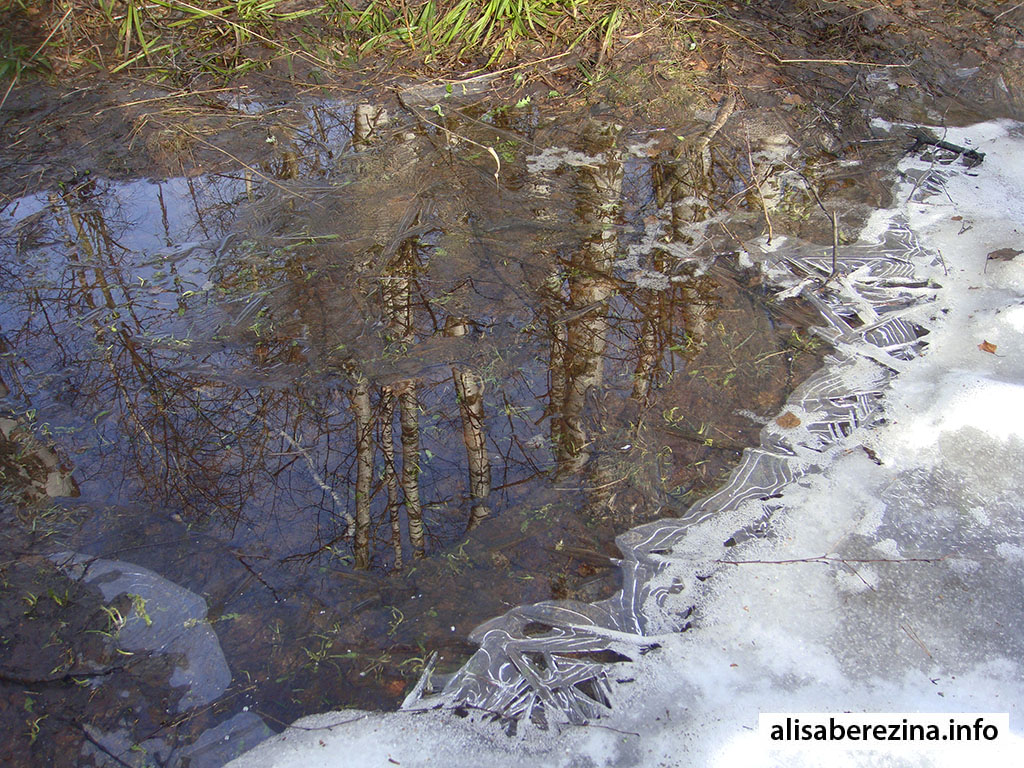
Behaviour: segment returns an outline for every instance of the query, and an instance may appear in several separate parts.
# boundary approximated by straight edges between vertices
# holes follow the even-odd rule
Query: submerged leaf
[[[1008,261],[1013,259],[1024,252],[1024,250],[1020,250],[1012,248],[1002,248],[990,252],[987,256],[987,260],[995,260]]]

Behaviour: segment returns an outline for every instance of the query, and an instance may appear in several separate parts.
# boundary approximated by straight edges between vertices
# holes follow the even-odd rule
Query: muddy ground
[[[715,104],[729,90],[737,91],[741,108],[775,111],[803,141],[834,152],[863,130],[863,109],[869,102],[880,116],[896,121],[960,124],[982,117],[1024,116],[1024,48],[1021,44],[1022,12],[996,0],[890,0],[884,3],[777,0],[725,3],[724,13],[665,29],[657,17],[630,21],[617,37],[608,63],[597,69],[598,50],[523,50],[492,77],[479,68],[481,61],[452,64],[450,70],[436,74],[436,83],[486,85],[486,99],[500,105],[531,95],[548,110],[571,109],[613,98],[634,118],[657,123]],[[267,70],[227,84],[204,80],[171,90],[127,76],[112,78],[85,73],[63,77],[59,83],[35,80],[13,89],[0,115],[1,201],[89,173],[115,179],[213,171],[259,161],[264,139],[294,119],[291,104],[303,95],[340,96],[367,94],[384,101],[409,84],[423,81],[424,69],[415,55],[400,51],[358,68],[325,73],[300,60],[271,62]],[[231,99],[240,92],[279,108],[251,117],[231,108]]]

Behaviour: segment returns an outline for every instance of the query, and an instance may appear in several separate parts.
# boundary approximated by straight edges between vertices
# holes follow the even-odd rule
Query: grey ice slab
[[[72,579],[82,580],[97,587],[108,602],[123,594],[133,596],[133,607],[118,635],[118,645],[126,651],[171,654],[181,660],[169,679],[171,686],[187,688],[176,706],[180,712],[215,701],[226,691],[231,681],[231,673],[217,637],[207,619],[207,604],[201,597],[147,569],[127,562],[92,557],[78,553],[64,552],[51,555],[50,559]]]

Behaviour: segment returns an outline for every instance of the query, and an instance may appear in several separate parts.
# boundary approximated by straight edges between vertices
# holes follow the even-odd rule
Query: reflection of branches
[[[50,217],[65,243],[68,280],[19,292],[26,302],[17,344],[33,352],[41,347],[35,336],[53,337],[41,346],[57,350],[57,367],[76,384],[67,389],[81,414],[97,413],[98,444],[89,446],[95,461],[103,461],[106,447],[114,443],[103,434],[107,421],[98,418],[112,411],[121,417],[116,455],[123,463],[110,470],[79,459],[84,475],[114,485],[134,482],[148,491],[147,496],[179,499],[184,511],[202,511],[236,523],[247,506],[257,502],[266,510],[289,498],[283,509],[306,510],[310,504],[300,498],[307,490],[292,483],[304,474],[286,471],[301,457],[318,489],[332,498],[339,517],[345,508],[339,495],[328,487],[311,451],[302,445],[303,422],[319,422],[317,441],[327,434],[326,409],[293,409],[291,403],[312,401],[304,392],[285,393],[262,387],[256,396],[245,387],[216,382],[182,371],[183,356],[172,346],[170,351],[147,346],[143,340],[185,304],[169,309],[152,308],[139,300],[151,295],[144,279],[141,286],[128,279],[139,263],[131,251],[117,239],[136,225],[120,219],[116,202],[106,202],[93,182],[50,197]],[[165,242],[171,242],[167,205],[161,189],[158,194]],[[276,462],[270,447],[276,435],[288,442],[289,452]],[[293,410],[295,417],[293,425],[278,422]],[[176,262],[162,262],[173,273]],[[84,338],[76,329],[87,329]]]
[[[353,518],[343,501],[332,488],[326,482],[319,473],[308,452],[283,429],[276,430],[295,450],[299,452],[304,460],[313,479],[320,488],[331,496],[337,510],[341,510],[346,523],[346,530],[351,533]]]

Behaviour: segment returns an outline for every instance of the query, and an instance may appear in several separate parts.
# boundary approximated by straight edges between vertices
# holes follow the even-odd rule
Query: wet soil
[[[231,718],[255,712],[271,729],[323,708],[395,706],[432,650],[450,670],[473,650],[464,639],[472,627],[514,605],[556,597],[599,599],[616,589],[614,534],[635,524],[680,512],[716,484],[827,350],[808,331],[816,316],[798,301],[779,302],[743,257],[743,242],[768,232],[829,244],[834,232],[805,185],[842,207],[840,237],[852,239],[862,218],[887,201],[886,169],[905,146],[873,139],[869,117],[934,123],[1021,113],[1021,35],[981,3],[933,14],[935,3],[907,2],[876,19],[842,4],[754,3],[689,39],[624,38],[615,68],[587,89],[576,78],[583,54],[527,74],[404,88],[372,82],[313,89],[265,75],[247,86],[172,93],[124,79],[15,90],[4,109],[0,225],[0,386],[5,418],[0,455],[4,481],[1,674],[4,765],[139,764],[152,755],[167,763],[219,764],[216,751],[187,758],[181,748]],[[190,663],[172,652],[124,650],[123,619],[157,609],[123,594],[111,599],[52,557],[67,550],[144,567],[200,597],[230,670],[230,684],[198,706],[174,676]],[[788,59],[913,60],[899,69]],[[735,112],[724,114],[729,91],[738,94]],[[730,119],[712,133],[716,113]]]
[[[448,61],[436,82],[483,90],[494,104],[513,103],[528,95],[551,110],[578,99],[593,104],[611,96],[634,116],[653,124],[672,125],[694,109],[712,107],[726,90],[736,89],[743,107],[780,111],[801,143],[835,152],[862,136],[864,113],[869,110],[891,121],[962,124],[982,117],[1024,117],[1023,11],[996,0],[895,0],[882,4],[820,0],[775,0],[771,2],[721,2],[718,13],[688,19],[681,27],[639,14],[626,19],[602,68],[597,49],[522,49],[517,58],[495,63],[499,74],[482,78],[484,60]],[[373,60],[326,73],[298,58],[269,60],[265,69],[229,83],[190,75],[187,84],[169,88],[125,76],[110,79],[85,71],[60,71],[60,83],[38,80],[12,90],[0,113],[1,201],[88,173],[116,179],[211,172],[259,161],[265,137],[302,119],[293,102],[301,94],[337,98],[369,93],[378,104],[393,98],[395,90],[422,79],[424,70],[437,71],[437,61],[427,67],[422,53],[396,48]],[[237,107],[247,94],[271,108],[254,113]]]

